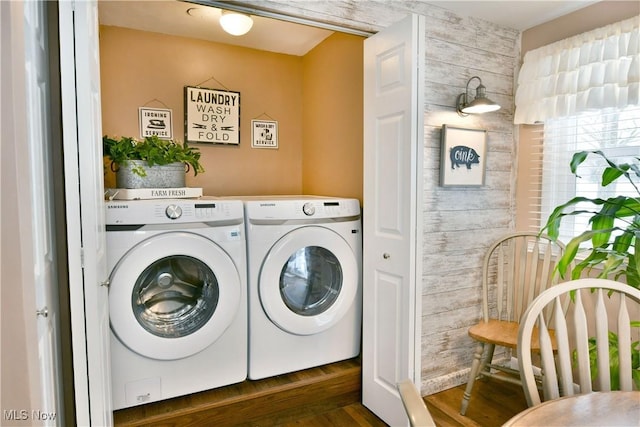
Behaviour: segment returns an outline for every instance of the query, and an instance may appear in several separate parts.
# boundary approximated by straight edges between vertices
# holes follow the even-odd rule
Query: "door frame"
[[[108,283],[106,270],[105,227],[100,91],[98,25],[97,0],[80,2],[66,1],[58,3],[61,99],[64,158],[65,202],[67,221],[74,227],[67,227],[66,241],[68,249],[68,257],[70,302],[75,408],[75,424],[90,426],[111,426],[113,422],[110,367],[108,301]],[[96,145],[85,143],[94,140]]]
[[[205,5],[223,7],[227,9],[233,9],[241,11],[250,11],[251,14],[279,19],[310,25],[342,32],[359,35],[367,37],[373,34],[371,31],[357,29],[359,23],[354,21],[354,27],[350,28],[345,27],[311,19],[300,18],[285,14],[274,12],[263,11],[253,8],[248,2],[244,7],[241,2],[236,5],[227,4],[226,2],[204,1],[194,1],[194,3],[200,3]],[[81,257],[76,259],[77,261],[76,268],[71,268],[71,276],[77,273],[82,267],[79,263],[81,262]],[[84,385],[79,388],[85,391],[88,399],[89,391],[88,386]],[[421,292],[420,287],[416,287],[416,298],[419,300]],[[416,324],[420,326],[420,321],[419,312],[416,312]],[[82,412],[88,408],[80,408],[81,415],[85,417],[89,415],[85,412]],[[65,155],[65,163],[72,160]],[[87,344],[85,337],[84,345],[85,349]],[[419,349],[420,342],[415,343]],[[78,374],[82,375],[82,373],[75,372],[78,379]],[[64,32],[62,24],[60,30]],[[71,234],[80,232],[77,230]],[[78,181],[82,178],[78,176]],[[86,333],[91,333],[87,329]],[[69,259],[74,258],[70,256]],[[86,367],[84,371],[86,374]]]

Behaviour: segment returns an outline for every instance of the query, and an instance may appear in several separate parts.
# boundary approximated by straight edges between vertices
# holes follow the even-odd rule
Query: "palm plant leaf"
[[[640,247],[640,197],[633,197],[620,195],[605,199],[578,196],[556,207],[551,214],[541,232],[545,232],[555,239],[559,238],[561,222],[568,217],[589,215],[589,228],[573,238],[567,243],[565,252],[556,266],[556,271],[564,278],[572,264],[571,279],[579,278],[585,269],[590,270],[595,267],[601,269],[597,277],[625,278],[628,284],[640,288],[640,256],[636,256]],[[600,156],[604,159],[607,165],[602,172],[600,184],[604,187],[621,178],[626,179],[639,194],[638,185],[634,182],[634,178],[640,178],[640,168],[638,164],[632,163],[617,164],[606,157],[602,151],[581,151],[574,154],[570,163],[571,171],[578,177],[577,168],[592,154]],[[592,247],[584,249],[589,253],[573,265],[581,248],[586,242],[590,242]],[[640,165],[640,156],[635,158]]]

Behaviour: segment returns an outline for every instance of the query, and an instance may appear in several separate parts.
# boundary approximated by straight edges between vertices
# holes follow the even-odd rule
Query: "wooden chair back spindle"
[[[553,286],[536,297],[523,316],[519,329],[517,351],[522,383],[529,406],[540,404],[542,400],[539,394],[535,378],[532,357],[531,337],[536,326],[539,332],[540,360],[542,372],[543,398],[548,400],[580,393],[612,390],[610,370],[610,323],[614,323],[617,334],[617,350],[619,362],[619,389],[625,391],[633,390],[631,350],[631,319],[628,306],[629,300],[640,305],[640,290],[623,283],[605,279],[588,278],[570,281]],[[593,315],[587,312],[585,301],[586,295],[584,290],[588,290],[591,298],[595,299]],[[554,329],[556,347],[552,348],[548,329]],[[564,308],[567,301],[572,301],[571,320]],[[593,375],[591,360],[595,356],[597,363],[597,375]],[[590,337],[595,337],[595,355],[590,348]],[[553,320],[549,321],[544,312],[553,309]],[[594,326],[590,332],[588,320],[591,316],[594,320]],[[615,294],[615,299],[609,300]]]

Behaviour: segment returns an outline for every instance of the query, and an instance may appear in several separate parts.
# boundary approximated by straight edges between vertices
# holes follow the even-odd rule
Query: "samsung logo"
[[[129,206],[125,204],[119,205],[108,204],[107,207],[109,209],[127,209]]]
[[[260,203],[260,206],[263,207],[273,207],[277,205],[274,203]]]

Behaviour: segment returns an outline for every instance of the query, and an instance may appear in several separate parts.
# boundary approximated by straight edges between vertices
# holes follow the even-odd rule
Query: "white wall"
[[[514,225],[514,209],[516,141],[513,124],[513,91],[514,71],[518,63],[519,32],[471,18],[458,19],[446,13],[436,16],[432,13],[427,21],[428,37],[427,41],[425,139],[425,198],[424,217],[423,332],[422,353],[423,391],[428,394],[466,382],[474,345],[466,332],[480,317],[482,260],[486,247],[499,236],[512,229]],[[444,123],[460,127],[487,130],[487,145],[485,186],[465,189],[452,187],[438,187],[440,164],[440,127]],[[457,94],[463,92],[467,79],[477,74],[487,88],[487,96],[503,107],[498,112],[462,118],[452,111]]]

